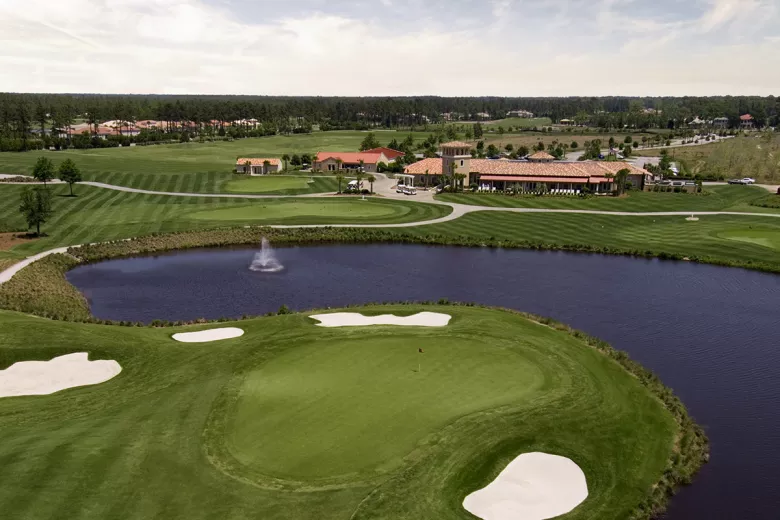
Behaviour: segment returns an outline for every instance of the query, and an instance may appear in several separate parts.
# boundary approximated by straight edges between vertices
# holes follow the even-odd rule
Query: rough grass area
[[[687,171],[693,174],[713,175],[728,178],[751,177],[762,183],[773,184],[780,184],[780,135],[769,133],[762,134],[753,133],[746,137],[738,137],[714,144],[707,144],[699,146],[672,148],[667,151],[673,159],[684,163]],[[648,156],[659,156],[661,149],[641,149],[635,155]]]
[[[233,179],[227,182],[222,191],[233,193],[250,193],[284,195],[299,195],[303,194],[335,192],[338,190],[338,182],[335,176],[326,177],[322,176],[284,175],[273,175],[249,177],[242,175],[236,175]],[[343,188],[349,180],[344,180],[341,184]]]
[[[93,358],[118,360],[124,371],[105,384],[68,390],[51,396],[0,399],[0,460],[6,482],[0,489],[0,508],[15,518],[143,519],[156,517],[196,519],[257,517],[267,519],[464,518],[463,497],[488,483],[516,454],[541,450],[572,458],[587,475],[590,497],[565,519],[645,519],[661,510],[672,487],[688,480],[706,457],[706,437],[687,418],[684,408],[656,378],[604,344],[549,321],[537,322],[515,313],[467,306],[412,306],[368,308],[368,312],[429,311],[450,313],[454,318],[446,330],[390,327],[323,329],[302,314],[240,321],[245,336],[217,344],[185,345],[171,341],[171,333],[186,330],[102,326],[56,322],[0,311],[1,364],[88,350]],[[304,457],[319,461],[316,466],[303,462]]]
[[[77,260],[65,255],[58,254],[46,257],[21,270],[9,281],[0,286],[0,308],[8,309],[56,319],[63,319],[80,321],[90,318],[89,306],[83,295],[65,279],[64,273],[78,264]]]
[[[757,202],[766,200],[767,191],[763,188],[754,186],[707,186],[704,192],[699,194],[677,193],[662,193],[630,191],[622,197],[600,196],[579,197],[575,196],[554,196],[512,195],[485,193],[438,194],[435,199],[447,202],[494,207],[517,207],[642,212],[681,211],[727,211],[750,212],[769,212],[763,207],[759,208]]]

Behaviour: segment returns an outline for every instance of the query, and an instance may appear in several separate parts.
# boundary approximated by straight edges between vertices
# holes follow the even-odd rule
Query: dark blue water
[[[96,317],[140,321],[228,317],[276,311],[283,303],[296,310],[380,301],[449,299],[509,307],[555,318],[604,339],[658,374],[681,397],[696,420],[706,428],[712,443],[712,458],[693,484],[672,500],[668,518],[676,520],[707,519],[780,519],[780,286],[780,276],[743,270],[687,263],[567,253],[393,245],[335,246],[280,249],[276,253],[287,270],[277,274],[264,274],[248,270],[255,250],[200,250],[153,257],[117,260],[76,268],[67,278],[87,295]]]

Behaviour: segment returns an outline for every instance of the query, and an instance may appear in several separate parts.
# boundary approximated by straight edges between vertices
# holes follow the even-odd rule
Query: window
[[[464,162],[462,159],[460,162],[460,166],[464,166]]]

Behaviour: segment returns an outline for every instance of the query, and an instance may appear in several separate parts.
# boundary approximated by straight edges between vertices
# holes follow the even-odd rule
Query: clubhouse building
[[[235,167],[237,173],[256,175],[263,175],[281,172],[282,165],[281,160],[277,158],[238,158]]]
[[[365,172],[373,173],[378,171],[378,164],[383,163],[388,164],[396,159],[388,157],[390,151],[403,155],[403,154],[394,150],[387,149],[388,153],[382,148],[363,152],[318,152],[313,165],[313,170],[323,172],[334,172],[342,170],[361,170]]]
[[[514,189],[524,192],[539,191],[540,185],[544,185],[546,190],[567,193],[577,193],[586,188],[593,193],[608,193],[616,189],[615,175],[622,169],[629,169],[627,181],[637,189],[643,189],[646,182],[652,180],[652,174],[625,162],[613,161],[553,161],[553,157],[541,151],[523,160],[497,160],[472,158],[470,153],[471,145],[461,142],[449,142],[441,145],[441,157],[424,159],[406,167],[405,174],[414,176],[414,183],[418,186],[433,186],[440,183],[447,184],[449,176],[453,173],[465,175],[462,186],[467,187],[474,183],[478,184],[480,190],[499,191]]]

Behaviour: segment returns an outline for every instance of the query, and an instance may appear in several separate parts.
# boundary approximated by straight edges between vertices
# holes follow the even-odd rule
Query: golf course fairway
[[[126,327],[53,321],[0,310],[0,371],[19,361],[46,360],[74,352],[88,352],[91,360],[116,360],[123,369],[115,378],[93,386],[72,388],[51,395],[0,398],[0,465],[3,469],[0,508],[16,519],[397,519],[474,519],[462,506],[465,496],[488,485],[514,459],[523,453],[542,452],[571,459],[585,473],[588,498],[562,519],[622,520],[650,497],[676,453],[680,432],[674,416],[652,390],[618,361],[571,333],[510,311],[453,305],[397,305],[359,308],[364,315],[394,314],[402,316],[429,311],[453,316],[445,327],[321,327],[305,313],[184,327]],[[242,336],[210,343],[182,343],[171,339],[173,334],[235,326],[245,331]]]

